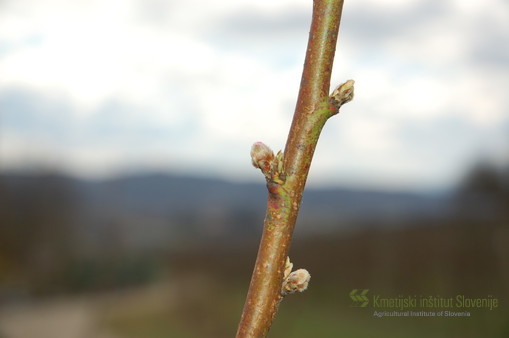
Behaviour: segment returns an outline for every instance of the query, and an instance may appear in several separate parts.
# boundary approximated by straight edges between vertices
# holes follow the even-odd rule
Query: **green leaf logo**
[[[367,296],[366,295],[369,291],[369,289],[353,289],[349,294],[350,298],[354,301],[354,305],[351,306],[358,307],[365,307],[369,304],[369,300]]]

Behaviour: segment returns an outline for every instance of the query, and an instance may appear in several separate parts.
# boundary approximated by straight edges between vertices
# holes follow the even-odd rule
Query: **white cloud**
[[[35,134],[25,133],[21,122],[2,125],[0,154],[3,165],[23,162],[23,158],[45,158],[77,171],[101,173],[109,168],[145,165],[178,168],[203,167],[226,176],[251,177],[247,155],[251,142],[262,140],[277,150],[285,143],[300,79],[311,6],[311,1],[178,1],[43,1],[2,1],[0,16],[0,100],[15,91],[66,103],[71,133],[55,133],[55,125],[39,126]],[[509,75],[506,62],[509,25],[507,6],[502,0],[463,2],[398,1],[384,4],[370,0],[345,2],[333,86],[349,78],[356,79],[356,98],[341,115],[330,121],[319,146],[312,173],[320,181],[356,176],[370,184],[409,182],[445,183],[458,169],[477,142],[480,148],[498,154],[505,144],[501,124],[508,124],[506,91]],[[465,124],[465,134],[455,136],[465,141],[439,147],[433,141],[427,146],[424,138],[440,139],[446,136],[444,122]],[[31,108],[35,114],[55,115],[51,104]],[[12,121],[17,111],[6,105],[3,109]],[[411,136],[402,136],[410,125],[418,131]],[[374,167],[379,175],[370,177]],[[423,171],[423,163],[431,167]]]

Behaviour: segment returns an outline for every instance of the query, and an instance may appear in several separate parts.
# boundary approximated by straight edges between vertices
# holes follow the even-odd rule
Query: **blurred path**
[[[55,300],[42,303],[23,305],[1,310],[0,311],[0,338],[116,338],[115,336],[101,331],[100,324],[97,318],[94,314],[95,307],[92,301],[85,299],[74,299],[70,300]]]

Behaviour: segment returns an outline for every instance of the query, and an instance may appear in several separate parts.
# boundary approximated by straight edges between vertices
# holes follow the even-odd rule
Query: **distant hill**
[[[134,175],[103,180],[85,180],[59,175],[32,175],[11,173],[0,175],[0,186],[11,207],[30,212],[28,207],[54,200],[52,207],[59,206],[59,198],[66,206],[66,213],[74,234],[79,238],[78,245],[87,250],[112,245],[140,249],[190,245],[202,241],[217,241],[231,243],[232,236],[239,242],[259,237],[265,212],[266,192],[264,183],[235,183],[217,179],[155,173]],[[428,195],[404,192],[392,192],[346,189],[306,189],[298,222],[298,233],[332,231],[363,226],[379,226],[410,225],[417,220],[434,220],[448,217],[452,209],[451,199],[446,195]]]

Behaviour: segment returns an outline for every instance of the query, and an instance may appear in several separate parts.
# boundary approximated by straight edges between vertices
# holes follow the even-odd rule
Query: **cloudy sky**
[[[252,142],[263,141],[276,150],[284,147],[294,108],[304,59],[312,8],[312,0],[218,0],[214,1],[192,0],[75,0],[0,0],[0,169],[33,168],[54,168],[87,177],[99,177],[127,171],[152,170],[215,176],[237,180],[264,180],[250,165],[249,152]],[[509,157],[509,3],[504,0],[390,0],[345,0],[332,86],[351,78],[356,81],[356,98],[342,108],[342,113],[329,121],[319,142],[310,176],[311,185],[345,185],[375,188],[415,189],[440,189],[453,186],[473,163],[482,160],[504,163]]]

